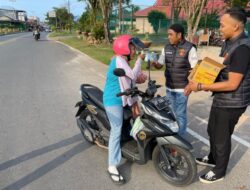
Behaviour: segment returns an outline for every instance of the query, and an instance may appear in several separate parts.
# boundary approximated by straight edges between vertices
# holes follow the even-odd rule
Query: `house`
[[[14,28],[24,29],[26,24],[27,18],[27,16],[26,11],[21,10],[17,10],[11,9],[13,10],[4,9],[0,9],[0,28],[5,28],[9,27]]]
[[[27,15],[26,11],[20,10],[12,10],[4,9],[0,9],[0,21],[10,21],[25,22],[27,21]]]
[[[164,5],[163,0],[156,0],[156,1],[153,6],[140,10],[134,13],[136,20],[135,24],[137,29],[139,30],[138,33],[154,33],[153,27],[151,25],[148,21],[148,13],[149,13],[154,10],[157,11],[164,13],[168,19],[168,21],[170,20],[171,16],[171,4],[165,4]],[[222,14],[222,12],[226,6],[226,5],[223,0],[208,0],[207,6],[204,9],[204,14],[213,12],[214,11],[216,10],[220,13],[218,14]],[[185,14],[183,10],[181,10],[178,18],[184,20],[185,18]]]

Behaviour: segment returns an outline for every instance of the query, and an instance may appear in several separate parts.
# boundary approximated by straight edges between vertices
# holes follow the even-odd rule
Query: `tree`
[[[118,0],[118,8],[119,22],[119,30],[121,34],[121,23],[123,16],[123,9],[122,5],[125,4],[129,4],[130,1],[128,0]]]
[[[89,13],[90,19],[91,22],[94,27],[96,25],[98,13],[100,12],[100,7],[99,0],[78,0],[79,2],[83,1],[87,3],[86,11]]]
[[[192,41],[193,39],[193,37],[197,30],[202,14],[205,7],[207,3],[207,0],[191,0],[193,1],[187,0],[181,0],[181,7],[182,7],[187,19],[187,24],[188,32],[187,30],[188,35],[187,37],[189,41]]]
[[[214,13],[210,13],[202,16],[199,23],[199,28],[208,28],[212,29],[219,28],[220,24],[219,19],[219,14],[216,12],[212,12]]]
[[[150,24],[151,22],[151,26],[152,25],[155,32],[156,33],[158,33],[158,31],[161,20],[166,20],[166,15],[164,13],[157,11],[152,11],[148,13],[148,20]]]
[[[49,24],[49,25],[54,26],[56,26],[60,28],[61,29],[65,29],[70,27],[70,23],[72,23],[74,17],[73,14],[69,14],[68,10],[64,7],[59,8],[55,7],[53,8],[56,13],[56,18],[50,18],[48,14],[47,15],[46,21],[47,19]]]
[[[206,5],[208,0],[162,0],[164,5],[167,5],[172,7],[172,14],[172,19],[177,17],[178,16],[174,15],[173,14],[178,14],[179,16],[180,11],[183,10],[187,19],[187,26],[188,40],[192,41],[193,36],[196,32],[202,15],[204,9]]]
[[[84,12],[83,13],[79,19],[78,22],[79,29],[87,32],[90,32],[91,26],[93,26],[92,24],[91,13],[87,10]]]
[[[181,1],[183,0],[162,0],[162,4],[166,6],[171,6],[171,22],[173,25],[174,21],[175,20],[179,18],[179,16],[180,12],[182,8],[181,5]]]
[[[119,5],[119,0],[99,0],[100,5],[102,13],[104,29],[105,37],[105,41],[108,43],[110,43],[111,40],[109,28],[109,21],[110,21],[109,17],[113,7],[117,5]],[[123,3],[129,4],[130,2],[130,0],[122,0],[122,4]]]
[[[101,12],[102,17],[105,36],[105,40],[108,44],[111,40],[109,28],[110,14],[114,6],[119,5],[119,0],[77,0],[79,1],[83,1],[87,3],[89,7],[90,11],[92,11],[94,20],[95,20],[95,24],[97,22],[97,18],[98,12]],[[122,5],[124,3],[129,4],[130,0],[120,0],[120,4]]]
[[[103,21],[104,29],[105,37],[105,41],[108,43],[110,43],[110,38],[109,23],[109,19],[110,13],[112,9],[113,5],[113,1],[111,0],[99,0],[102,13]]]
[[[244,8],[246,7],[249,1],[250,0],[224,0],[224,1],[228,6],[233,7],[238,6]]]
[[[55,27],[57,22],[56,19],[58,18],[54,17],[49,17],[49,13],[47,13],[46,16],[45,20],[46,20],[49,26],[54,26]]]
[[[66,7],[61,7],[63,8],[55,8],[57,20],[58,20],[58,23],[60,27],[60,29],[65,29],[70,27],[70,24],[73,20],[73,16],[71,13],[70,15]]]

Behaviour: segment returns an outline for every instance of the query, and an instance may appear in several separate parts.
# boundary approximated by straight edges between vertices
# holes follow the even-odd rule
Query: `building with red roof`
[[[171,3],[166,3],[164,4],[162,0],[156,0],[156,1],[153,6],[140,10],[134,13],[134,15],[136,18],[136,28],[139,30],[138,33],[154,33],[153,27],[151,25],[148,21],[148,13],[149,13],[154,10],[154,11],[158,11],[164,13],[169,20],[171,17]],[[216,11],[221,15],[224,11],[226,7],[226,5],[223,0],[208,0],[208,2],[204,10],[204,14],[209,13]],[[179,19],[185,19],[185,14],[183,10],[181,10],[179,15]],[[250,3],[248,3],[249,5],[250,8]]]

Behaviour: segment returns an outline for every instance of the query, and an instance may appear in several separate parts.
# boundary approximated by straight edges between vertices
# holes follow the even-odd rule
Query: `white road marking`
[[[0,45],[2,45],[12,42],[16,41],[18,38],[14,38],[12,39],[1,42],[0,41]]]
[[[26,36],[29,36],[29,34],[25,34],[27,35],[23,35],[18,37],[13,38],[3,41],[0,42],[0,45],[2,45],[16,41],[18,39],[22,38]]]
[[[187,128],[187,132],[194,137],[202,142],[208,146],[209,146],[209,141],[208,140],[197,133],[189,128]]]
[[[233,134],[232,137],[233,139],[244,145],[249,148],[250,148],[250,143],[243,139],[242,139],[239,137]]]
[[[209,145],[209,141],[208,140],[197,133],[193,131],[190,129],[186,130],[188,131],[188,133],[192,135],[196,138],[200,140],[205,144]],[[234,140],[243,145],[247,147],[248,148],[250,148],[250,143],[243,139],[233,134],[232,137]],[[193,116],[196,117],[194,118],[206,124],[207,124],[209,123],[205,120],[197,116]],[[194,115],[193,113],[190,114]]]

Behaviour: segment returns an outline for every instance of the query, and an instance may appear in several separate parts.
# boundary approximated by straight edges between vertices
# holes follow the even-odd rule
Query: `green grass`
[[[70,38],[64,39],[63,38],[59,40],[66,44],[70,45],[70,46],[75,48],[86,54],[95,59],[105,64],[109,64],[110,60],[113,55],[111,45],[104,44],[98,45],[91,45],[86,42],[86,40],[82,40],[77,38],[78,37],[74,37]]]
[[[53,32],[49,34],[49,37],[53,37],[66,36],[64,37],[69,36],[76,36],[76,32],[75,31],[69,32],[71,31],[61,31],[59,32]]]
[[[113,56],[114,56],[112,48],[112,45],[106,44],[91,45],[84,39],[80,39],[76,37],[58,36],[60,35],[56,36],[58,39],[60,41],[72,47],[77,49],[95,59],[99,61],[104,64],[108,65],[109,64],[112,57]],[[145,61],[142,65],[142,69],[145,70],[147,65]],[[132,67],[134,64],[135,60],[132,60],[131,63]],[[156,69],[151,69],[154,70]]]

